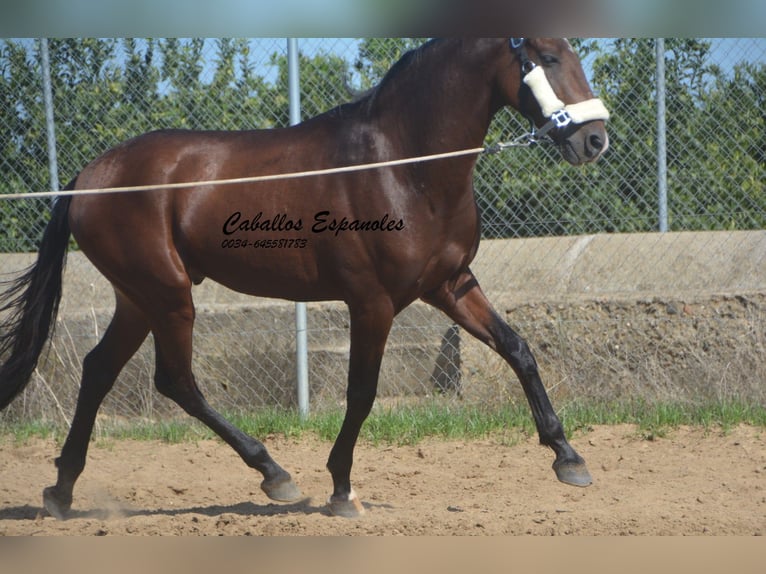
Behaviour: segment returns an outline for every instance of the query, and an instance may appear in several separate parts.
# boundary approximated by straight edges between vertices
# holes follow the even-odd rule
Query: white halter
[[[602,101],[598,98],[589,99],[578,103],[565,105],[555,94],[545,74],[544,69],[533,62],[527,56],[523,38],[510,38],[510,47],[520,56],[523,77],[523,81],[531,90],[542,111],[544,117],[548,118],[550,122],[535,132],[535,136],[542,136],[553,128],[562,128],[572,123],[578,124],[595,120],[608,120],[610,115]]]

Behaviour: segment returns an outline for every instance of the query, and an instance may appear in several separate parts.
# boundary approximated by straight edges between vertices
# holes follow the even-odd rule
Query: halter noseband
[[[573,104],[564,104],[556,95],[549,83],[542,67],[537,66],[529,57],[527,52],[524,38],[510,38],[509,43],[510,49],[519,59],[522,75],[522,81],[530,88],[544,115],[549,121],[542,127],[538,129],[533,128],[532,139],[536,140],[543,137],[553,128],[563,128],[572,123],[578,124],[596,120],[605,120],[609,119],[609,113],[601,100],[596,98]]]

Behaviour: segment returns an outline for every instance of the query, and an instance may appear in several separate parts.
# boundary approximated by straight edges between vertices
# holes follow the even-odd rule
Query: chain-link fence
[[[763,308],[758,284],[733,281],[700,289],[680,284],[699,261],[738,261],[745,256],[756,270],[763,267],[763,253],[744,231],[763,229],[766,212],[766,39],[664,39],[664,82],[657,84],[657,43],[650,39],[573,40],[593,88],[610,110],[610,149],[599,163],[578,170],[562,163],[554,150],[543,145],[479,159],[475,181],[485,240],[475,271],[499,309],[533,345],[551,393],[558,406],[588,396],[609,400],[626,397],[762,397]],[[269,128],[289,124],[287,42],[283,39],[54,39],[48,40],[0,40],[0,126],[2,137],[0,193],[49,190],[56,171],[63,184],[99,153],[132,136],[158,128],[229,129]],[[195,294],[197,307],[195,375],[214,405],[227,411],[296,404],[292,305],[240,297],[204,283]],[[392,332],[381,378],[381,396],[385,399],[446,395],[449,400],[522,400],[508,369],[486,349],[465,339],[443,316],[420,304],[400,315]],[[110,290],[77,253],[70,260],[61,321],[47,360],[23,395],[3,416],[44,416],[69,421],[77,391],[81,360],[109,324]],[[299,39],[301,114],[307,118],[351,98],[375,84],[404,51],[420,44],[423,39]],[[348,320],[344,307],[328,303],[309,307],[309,369],[312,409],[343,402],[348,351]],[[654,283],[636,276],[634,288],[617,289],[642,294],[639,303],[623,304],[585,289],[573,308],[557,273],[580,254],[577,238],[608,233],[615,251],[601,261],[593,277],[651,264],[646,273],[666,267],[675,271]],[[48,216],[49,200],[0,201],[0,252],[21,254],[0,258],[0,273],[13,273],[30,261]],[[152,389],[153,350],[149,341],[126,369],[104,407],[105,414],[155,417],[168,412],[169,404]],[[508,109],[497,115],[486,140],[488,144],[513,138],[529,129],[524,120]],[[666,139],[666,177],[658,167],[658,139]],[[743,297],[703,301],[703,291]],[[667,222],[667,240],[654,238],[664,216]],[[675,232],[701,232],[692,245]],[[658,96],[665,100],[664,122],[658,116]],[[573,240],[562,252],[560,238]],[[591,259],[600,256],[591,243]]]

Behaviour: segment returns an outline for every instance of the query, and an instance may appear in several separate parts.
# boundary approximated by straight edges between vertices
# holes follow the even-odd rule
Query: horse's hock
[[[762,357],[766,308],[766,232],[760,231],[606,235],[483,241],[472,269],[498,311],[530,342],[555,403],[571,397],[620,398],[627,393],[648,398],[691,400],[706,395],[764,400]],[[193,289],[197,314],[195,334],[195,374],[202,389],[214,404],[233,410],[265,405],[295,405],[294,304],[240,295],[208,280]],[[420,302],[406,309],[395,322],[381,370],[379,396],[405,398],[441,393],[476,400],[524,399],[509,369],[492,353],[454,327],[446,316]],[[65,290],[53,346],[26,392],[27,399],[11,407],[33,414],[36,402],[69,413],[76,398],[82,358],[97,342],[109,322],[113,307],[112,288],[80,253],[70,253],[65,279]],[[349,347],[347,311],[342,303],[308,303],[309,374],[311,398],[314,405],[338,404],[344,398]],[[103,411],[109,415],[154,415],[174,407],[152,390],[153,348],[151,337],[121,376]],[[0,269],[19,270],[33,261],[34,255],[2,255]]]

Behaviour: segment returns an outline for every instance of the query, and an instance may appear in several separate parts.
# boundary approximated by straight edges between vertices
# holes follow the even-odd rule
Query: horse
[[[541,444],[554,450],[553,468],[559,481],[582,487],[593,482],[583,459],[570,445],[545,390],[530,346],[492,307],[469,266],[480,244],[480,215],[471,181],[478,154],[305,177],[218,184],[219,180],[384,162],[482,146],[493,116],[506,105],[514,108],[556,145],[565,161],[576,166],[599,159],[608,147],[605,107],[592,93],[577,55],[565,39],[434,39],[405,54],[372,90],[359,98],[288,128],[234,131],[159,130],[143,134],[117,145],[84,167],[64,189],[54,206],[34,262],[6,288],[0,354],[9,356],[0,369],[0,408],[5,408],[27,384],[56,322],[69,236],[115,289],[115,311],[100,341],[83,359],[80,390],[71,427],[57,459],[57,482],[43,490],[43,505],[51,515],[63,520],[71,510],[74,484],[85,467],[89,441],[99,407],[121,370],[151,331],[155,343],[155,388],[216,433],[263,477],[260,487],[272,501],[294,502],[303,496],[289,473],[272,458],[263,443],[238,429],[210,406],[196,385],[192,367],[192,334],[195,318],[191,287],[206,278],[245,294],[298,301],[339,300],[347,304],[350,320],[350,353],[344,418],[326,462],[333,486],[327,505],[332,514],[351,517],[366,511],[351,484],[353,454],[360,430],[373,405],[387,337],[397,314],[418,298],[437,308],[500,355],[513,369],[528,399]],[[154,190],[110,194],[109,189],[153,184]]]

